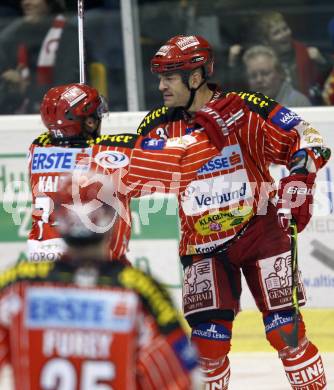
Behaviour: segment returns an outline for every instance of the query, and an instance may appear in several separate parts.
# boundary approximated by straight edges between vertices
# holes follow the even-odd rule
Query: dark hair
[[[50,13],[54,14],[61,13],[65,12],[66,9],[65,2],[64,0],[46,0],[46,2],[50,10]]]

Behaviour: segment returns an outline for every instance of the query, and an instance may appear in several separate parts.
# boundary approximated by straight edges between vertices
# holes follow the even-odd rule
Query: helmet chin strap
[[[189,82],[189,80],[190,74],[184,74],[181,76],[184,84],[185,84],[190,92],[190,95],[187,103],[184,107],[185,110],[188,110],[191,106],[192,105],[197,91],[203,84],[207,82],[208,77],[207,77],[205,68],[203,66],[202,69],[202,75],[203,79],[201,83],[195,88],[190,87]]]
[[[196,91],[208,80],[204,79],[203,79],[201,83],[199,84],[197,88],[193,88],[189,87],[189,83],[187,86],[190,92],[190,96],[187,103],[184,108],[187,110],[190,108],[193,103],[195,97]]]

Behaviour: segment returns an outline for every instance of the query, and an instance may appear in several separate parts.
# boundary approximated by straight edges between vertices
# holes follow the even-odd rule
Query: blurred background
[[[290,106],[322,106],[334,104],[334,74],[333,70],[334,40],[334,3],[330,0],[281,0],[277,1],[253,0],[173,0],[165,1],[143,0],[85,0],[85,33],[86,67],[88,82],[96,87],[109,99],[111,111],[130,111],[147,110],[161,101],[156,78],[151,74],[149,63],[153,54],[168,38],[178,34],[199,34],[209,40],[215,49],[215,80],[226,90],[257,90]],[[0,114],[29,114],[38,112],[39,103],[45,91],[53,85],[79,81],[77,25],[77,2],[73,0],[2,0],[0,7]]]

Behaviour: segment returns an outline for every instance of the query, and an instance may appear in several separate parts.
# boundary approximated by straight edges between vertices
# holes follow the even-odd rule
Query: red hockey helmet
[[[113,181],[112,176],[89,171],[76,170],[70,175],[68,175],[60,182],[58,190],[54,197],[54,215],[57,222],[57,228],[60,234],[68,245],[85,245],[99,242],[111,230],[114,225],[118,215],[117,210],[117,191]]]
[[[41,117],[44,124],[48,129],[52,136],[58,138],[65,138],[82,136],[84,129],[84,122],[87,117],[93,117],[99,120],[99,126],[101,121],[103,113],[107,112],[108,108],[105,99],[100,95],[96,89],[86,85],[80,84],[69,84],[65,85],[59,86],[50,89],[45,95],[42,101],[40,109]]]
[[[178,35],[168,40],[155,54],[151,61],[151,69],[152,73],[162,73],[173,72],[183,70],[192,70],[201,67],[203,67],[205,71],[205,77],[210,77],[213,72],[213,64],[214,64],[212,47],[203,37],[194,35],[188,36]]]

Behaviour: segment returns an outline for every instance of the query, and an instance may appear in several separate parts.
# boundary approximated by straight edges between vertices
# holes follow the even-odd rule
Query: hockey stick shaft
[[[78,0],[78,33],[79,55],[79,68],[80,82],[81,84],[85,84],[86,80],[85,69],[85,57],[84,36],[84,0]]]

